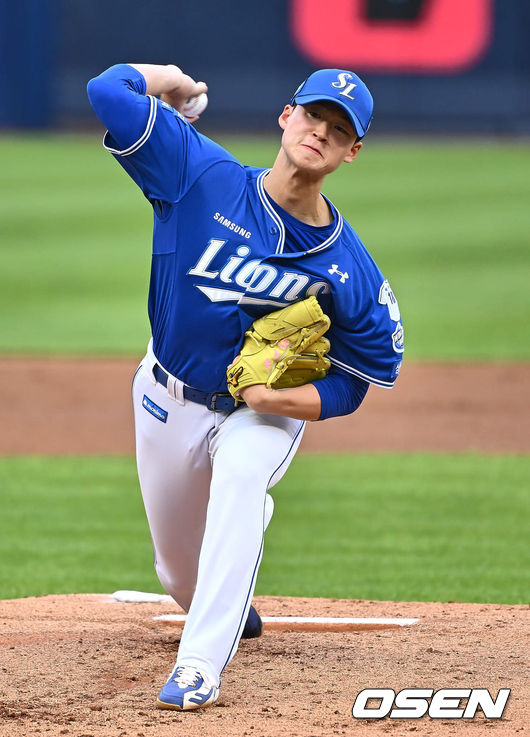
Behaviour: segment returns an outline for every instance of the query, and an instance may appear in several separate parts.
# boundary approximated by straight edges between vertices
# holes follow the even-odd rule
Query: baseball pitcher
[[[391,388],[400,370],[404,345],[399,308],[391,287],[350,225],[321,191],[325,177],[342,165],[351,164],[359,154],[372,117],[373,101],[367,86],[350,70],[320,69],[303,82],[278,117],[282,145],[270,170],[243,165],[218,144],[197,132],[193,125],[206,103],[206,85],[191,78],[174,65],[122,64],[112,67],[88,83],[89,102],[107,130],[103,144],[138,185],[153,208],[154,226],[148,310],[153,335],[133,382],[138,474],[154,547],[156,572],[163,587],[188,614],[174,667],[156,702],[160,708],[187,710],[207,706],[217,701],[222,673],[236,652],[241,637],[260,636],[262,623],[251,603],[263,550],[264,533],[274,508],[269,492],[286,471],[300,443],[306,422],[352,413],[360,406],[370,384]]]

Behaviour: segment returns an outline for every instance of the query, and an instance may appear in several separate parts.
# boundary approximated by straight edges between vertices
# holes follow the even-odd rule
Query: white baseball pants
[[[133,380],[133,399],[135,419],[137,464],[142,494],[154,547],[156,572],[163,587],[188,614],[178,651],[177,664],[195,667],[214,683],[219,684],[221,673],[235,654],[251,603],[263,550],[264,532],[272,514],[272,498],[266,493],[285,473],[300,443],[305,423],[291,418],[258,414],[244,405],[233,413],[215,412],[200,404],[184,400],[180,380],[170,380],[167,388],[156,382],[152,372],[156,359],[150,347]]]

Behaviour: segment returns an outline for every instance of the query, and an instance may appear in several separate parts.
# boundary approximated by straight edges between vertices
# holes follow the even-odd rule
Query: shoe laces
[[[178,683],[179,687],[193,687],[197,686],[198,681],[202,678],[201,674],[196,670],[190,667],[183,666],[176,668],[172,680]]]

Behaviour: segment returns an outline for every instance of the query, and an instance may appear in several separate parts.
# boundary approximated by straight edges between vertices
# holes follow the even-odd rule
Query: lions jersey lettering
[[[236,255],[230,255],[223,265],[214,269],[214,263],[228,241],[212,238],[196,264],[188,271],[188,275],[203,277],[210,280],[218,280],[226,284],[234,283],[243,288],[243,292],[221,287],[211,287],[196,283],[195,286],[213,302],[228,301],[244,301],[245,293],[263,294],[266,299],[260,300],[265,304],[276,304],[281,307],[281,302],[287,303],[329,292],[329,286],[326,281],[318,280],[311,281],[309,276],[300,273],[283,271],[258,259],[245,260],[252,253],[248,246],[240,246],[236,251]],[[271,303],[266,297],[278,300]],[[255,298],[252,303],[258,303]]]
[[[155,213],[149,307],[154,353],[166,371],[199,390],[214,392],[226,391],[226,366],[233,360],[252,321],[261,315],[314,294],[331,319],[329,356],[333,371],[342,371],[383,387],[392,387],[399,372],[404,345],[398,305],[391,288],[357,235],[330,202],[334,220],[321,241],[318,228],[310,231],[297,221],[285,223],[268,196],[263,183],[268,170],[241,165],[229,152],[198,132],[171,108],[152,98],[145,97],[148,114],[146,129],[140,139],[121,153],[107,134],[104,143],[153,204]],[[286,228],[295,235],[293,242],[302,244],[299,251],[285,248]],[[352,84],[345,76],[335,83],[348,96],[352,94]]]

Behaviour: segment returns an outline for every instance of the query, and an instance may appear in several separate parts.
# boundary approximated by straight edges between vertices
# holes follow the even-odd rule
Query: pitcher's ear
[[[352,147],[350,151],[344,159],[343,161],[346,163],[350,163],[356,158],[360,151],[363,145],[362,141],[357,140]]]
[[[279,126],[284,130],[287,124],[288,119],[294,110],[294,107],[290,105],[286,105],[283,110],[278,119]]]

